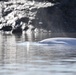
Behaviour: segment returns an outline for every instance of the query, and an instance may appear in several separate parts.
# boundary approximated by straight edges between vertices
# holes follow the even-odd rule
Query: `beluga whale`
[[[70,45],[76,45],[76,38],[72,38],[64,37],[58,37],[54,38],[49,38],[39,41],[40,44],[47,44],[48,45],[57,44]]]

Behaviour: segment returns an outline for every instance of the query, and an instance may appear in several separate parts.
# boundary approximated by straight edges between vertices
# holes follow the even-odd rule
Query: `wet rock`
[[[28,26],[24,26],[26,27],[22,30],[26,31],[30,28]]]
[[[15,27],[12,31],[12,33],[22,33],[22,29],[21,26],[17,26],[19,27]]]
[[[6,31],[12,31],[12,26],[4,26],[0,29],[5,32]]]

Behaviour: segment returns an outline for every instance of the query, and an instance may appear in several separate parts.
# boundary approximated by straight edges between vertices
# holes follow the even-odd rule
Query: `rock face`
[[[76,32],[76,25],[75,27],[76,20],[75,22],[76,16],[76,4],[75,6],[76,1],[74,0],[15,0],[17,1],[13,0],[3,0],[5,1],[0,1],[0,29],[4,26],[12,26],[13,31],[14,30],[18,29],[17,30],[22,28],[23,29],[30,28],[27,26],[31,25],[35,27],[33,28],[39,28],[39,29],[41,28],[47,30],[51,30],[51,32]],[[21,29],[20,31],[22,31]]]
[[[76,24],[75,26],[76,22],[75,19],[76,21],[76,13],[75,15],[76,11],[76,0],[54,0],[55,2],[53,3],[57,4],[56,3],[58,4],[54,6],[56,7],[54,8],[58,8],[62,13],[62,17],[64,21],[63,22],[62,27],[63,25],[63,30],[67,32],[76,32]],[[48,10],[51,11],[51,8]],[[49,0],[49,1],[50,1],[51,0]]]

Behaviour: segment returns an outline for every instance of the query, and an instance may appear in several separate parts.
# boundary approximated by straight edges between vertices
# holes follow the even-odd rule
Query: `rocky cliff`
[[[30,27],[30,25],[34,27],[32,28],[37,28],[41,29],[39,28],[46,30],[51,30],[51,32],[76,32],[76,25],[75,27],[76,20],[75,22],[76,18],[76,4],[75,6],[76,1],[74,0],[7,0],[5,1],[0,1],[0,28],[2,28],[4,26],[12,26],[13,29],[19,29],[17,28],[27,29],[24,27],[28,27],[26,26]]]

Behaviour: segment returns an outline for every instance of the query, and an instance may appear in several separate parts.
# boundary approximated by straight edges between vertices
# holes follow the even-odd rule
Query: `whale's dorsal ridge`
[[[76,38],[69,38],[63,37],[65,38],[59,37],[55,38],[51,38],[45,39],[39,42],[44,44],[46,43],[47,44],[70,44],[74,45],[75,44],[76,46]]]

